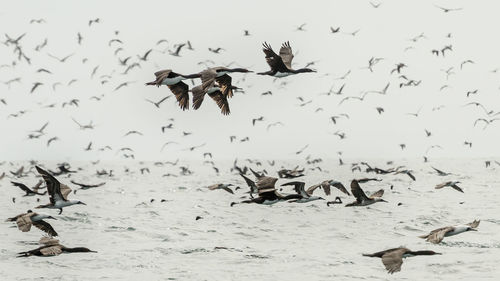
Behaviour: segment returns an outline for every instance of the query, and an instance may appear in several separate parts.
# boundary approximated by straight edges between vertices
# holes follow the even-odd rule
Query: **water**
[[[179,168],[166,165],[162,167],[147,163],[126,164],[131,172],[125,173],[123,164],[101,163],[96,166],[85,163],[73,163],[72,168],[83,168],[76,175],[57,177],[61,181],[76,189],[69,181],[96,183],[106,180],[106,185],[95,189],[81,190],[69,196],[89,204],[66,207],[62,215],[57,215],[58,210],[41,211],[58,217],[58,221],[48,220],[59,234],[61,243],[69,247],[84,246],[99,252],[88,254],[64,254],[53,257],[16,258],[16,253],[36,248],[42,232],[34,227],[29,233],[21,233],[12,223],[4,222],[0,230],[0,273],[3,280],[155,280],[338,280],[402,280],[497,280],[500,259],[499,210],[498,204],[499,190],[498,166],[485,168],[483,159],[439,160],[431,165],[458,175],[441,177],[432,172],[429,164],[418,161],[398,161],[392,165],[404,165],[414,170],[415,182],[405,175],[378,176],[384,181],[361,184],[366,192],[385,188],[384,198],[390,203],[378,203],[368,207],[346,208],[340,205],[326,206],[325,200],[302,204],[281,203],[270,206],[248,204],[229,207],[230,203],[246,196],[246,187],[233,195],[221,190],[209,191],[204,187],[212,183],[225,182],[244,186],[244,181],[237,175],[228,173],[228,166],[221,167],[222,174],[215,177],[211,168],[191,163],[189,168],[195,172],[192,176],[162,177],[167,172],[178,174]],[[379,259],[362,257],[362,253],[374,252],[403,245],[413,250],[433,250],[444,254],[440,256],[415,257],[404,260],[402,271],[392,276],[388,275]],[[0,181],[3,193],[0,208],[4,218],[16,215],[48,201],[47,196],[40,197],[40,203],[36,203],[36,197],[21,197],[21,191],[11,185],[7,177]],[[363,177],[368,174],[350,171],[350,165],[340,166],[328,161],[322,165],[326,172],[309,172],[301,179],[310,185],[332,178],[342,181],[347,187],[350,179]],[[470,222],[475,219],[482,219],[478,231],[445,238],[443,243],[436,246],[416,237],[439,227]],[[436,184],[452,179],[460,180],[465,193],[460,193],[450,188],[434,190]],[[114,170],[115,177],[97,177],[94,172],[103,168]],[[328,200],[340,195],[345,203],[354,201],[335,189]],[[6,163],[0,167],[0,172],[12,170],[24,163],[15,163],[13,167]],[[18,179],[29,186],[37,181],[32,174],[26,178]],[[138,170],[142,167],[150,167],[151,173],[142,175]],[[385,161],[369,161],[379,167],[386,167]],[[54,168],[56,163],[43,163],[48,167]],[[275,171],[277,167],[266,167],[267,171]],[[15,205],[11,200],[12,196],[17,198]]]

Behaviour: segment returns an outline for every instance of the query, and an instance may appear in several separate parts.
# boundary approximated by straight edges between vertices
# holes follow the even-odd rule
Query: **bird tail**
[[[151,81],[153,82],[148,82],[144,84],[146,85],[157,85],[157,82],[155,81]]]

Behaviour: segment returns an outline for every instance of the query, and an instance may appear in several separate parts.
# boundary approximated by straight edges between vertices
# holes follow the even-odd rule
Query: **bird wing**
[[[315,190],[322,185],[320,184],[315,184],[317,185],[310,186],[306,191],[306,192],[308,195],[312,195]]]
[[[22,232],[26,232],[30,231],[32,223],[31,218],[31,217],[33,214],[34,213],[29,213],[18,217],[16,221],[16,223],[18,227],[18,229],[22,231]]]
[[[351,190],[352,194],[356,197],[357,201],[360,202],[367,200],[368,200],[368,198],[359,185],[358,181],[354,180],[351,183]]]
[[[26,185],[22,183],[16,182],[11,181],[11,183],[15,186],[19,187],[22,190],[28,193],[35,193],[30,189],[26,186]]]
[[[291,63],[294,57],[292,50],[288,41],[284,43],[283,43],[280,49],[279,54],[285,66],[289,69],[291,69]]]
[[[460,187],[455,184],[451,185],[451,187],[460,192],[464,193],[464,192]]]
[[[182,110],[185,110],[189,108],[189,93],[188,95],[189,86],[183,82],[182,81],[178,83],[173,85],[168,85],[169,88],[176,97],[177,100]]]
[[[45,232],[51,236],[58,236],[57,232],[56,232],[50,224],[42,220],[38,221],[33,222],[33,225],[41,230]]]
[[[409,171],[405,173],[411,178],[411,179],[415,181],[416,179],[414,175],[410,172]]]
[[[67,197],[71,192],[72,191],[70,187],[64,184],[61,184],[60,186],[60,190],[61,194],[66,201],[67,199]]]
[[[448,232],[453,231],[454,228],[450,226],[449,227],[445,227],[434,230],[427,236],[426,241],[436,244],[440,243]]]
[[[289,182],[284,184],[282,184],[282,186],[291,185],[295,186],[294,187],[295,192],[305,198],[306,198],[310,197],[309,193],[305,191],[304,186],[305,188],[305,184],[304,182],[294,181],[293,182]]]
[[[480,222],[480,220],[475,220],[472,222],[467,224],[469,227],[473,228],[477,228],[479,226]]]
[[[403,263],[403,254],[405,253],[406,249],[397,249],[399,250],[392,251],[387,253],[382,256],[382,262],[389,273],[391,274],[395,272],[399,272]]]
[[[61,193],[61,185],[59,181],[54,177],[46,171],[37,166],[35,166],[37,170],[42,176],[46,183],[46,184],[50,199],[50,201],[53,205],[56,201],[66,201]]]
[[[59,245],[53,245],[55,246],[50,246],[40,249],[40,253],[44,256],[53,256],[58,255],[62,253],[61,246]]]
[[[233,190],[232,190],[228,187],[222,187],[222,189],[232,194],[234,194]]]
[[[221,113],[224,115],[229,115],[230,113],[230,111],[228,101],[225,95],[220,91],[215,91],[217,92],[210,93],[208,94],[216,103],[221,110]]]
[[[340,182],[336,181],[330,184],[332,185],[342,192],[348,195],[349,197],[350,195],[350,194],[343,184]]]
[[[231,98],[233,95],[232,86],[231,81],[232,83],[232,78],[228,75],[226,74],[219,77],[215,78],[215,80],[219,85],[224,96]]]
[[[381,189],[379,190],[374,193],[370,195],[371,200],[372,199],[376,197],[382,197],[384,193],[384,189]]]
[[[282,57],[277,55],[272,49],[270,45],[265,42],[263,45],[263,52],[265,53],[266,57],[266,61],[273,71],[286,72],[287,72],[288,69],[284,63]]]

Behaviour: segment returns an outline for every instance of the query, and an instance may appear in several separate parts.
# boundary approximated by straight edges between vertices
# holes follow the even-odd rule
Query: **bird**
[[[32,131],[32,132],[36,133],[35,132],[40,134],[44,134],[44,132],[43,132],[47,126],[48,126],[49,122],[46,122],[40,129]]]
[[[33,84],[33,85],[30,91],[30,93],[32,93],[40,86],[44,84],[40,82],[36,82],[34,83]]]
[[[451,187],[456,190],[463,193],[465,192],[456,184],[460,183],[460,181],[446,181],[448,182],[444,182],[435,186],[435,189],[440,189],[444,187]]]
[[[54,141],[58,140],[60,139],[56,136],[54,137],[53,137],[49,139],[48,139],[47,143],[47,147],[51,145],[50,144]]]
[[[103,182],[96,184],[86,184],[75,182],[74,180],[70,180],[70,182],[76,185],[80,186],[80,189],[85,190],[87,189],[99,187],[104,185],[105,184],[107,183]],[[73,192],[76,193],[76,190]]]
[[[18,187],[26,193],[24,196],[44,195],[48,192],[46,191],[42,192],[44,193],[39,193],[38,190],[39,188],[43,182],[44,181],[39,181],[39,183],[33,187],[33,190],[32,190],[22,183],[11,181],[11,182],[13,185]]]
[[[271,69],[270,71],[257,73],[259,75],[267,75],[275,77],[280,78],[295,74],[302,73],[311,72],[315,72],[314,70],[307,68],[303,68],[295,70],[291,66],[294,56],[291,48],[289,42],[283,43],[280,49],[279,55],[275,53],[270,45],[265,42],[263,44],[263,51],[265,55],[266,60]]]
[[[330,28],[331,33],[336,33],[340,31],[340,27],[335,28],[331,27]]]
[[[292,202],[299,203],[305,203],[317,200],[323,200],[325,199],[319,196],[313,196],[307,192],[305,190],[305,182],[294,181],[290,182],[280,185],[283,186],[293,185],[296,193],[302,197],[288,201],[289,202],[294,203]]]
[[[41,256],[54,256],[64,253],[89,252],[96,253],[96,251],[93,251],[85,247],[76,247],[72,248],[66,247],[60,244],[58,240],[54,239],[43,239],[42,237],[40,243],[45,245],[35,249],[28,251],[23,252],[19,252],[17,257]]]
[[[341,182],[334,180],[326,180],[320,183],[309,187],[306,191],[308,194],[312,194],[317,188],[322,188],[326,196],[331,194],[331,186],[335,187],[342,192],[347,195],[350,196],[350,194]]]
[[[448,13],[449,12],[462,10],[462,8],[446,8],[439,6],[436,5],[434,6],[442,10],[444,13]]]
[[[26,232],[30,231],[32,225],[47,233],[48,235],[53,236],[58,236],[57,232],[54,229],[51,225],[43,219],[52,219],[56,220],[57,219],[49,215],[41,214],[36,213],[29,209],[26,213],[20,214],[14,217],[9,218],[5,221],[16,222],[18,229],[22,231],[22,232]]]
[[[68,186],[62,184],[54,177],[49,173],[38,166],[34,166],[38,172],[43,178],[45,181],[49,195],[50,203],[44,205],[40,205],[34,208],[42,208],[59,209],[59,214],[62,214],[63,208],[69,206],[78,204],[87,205],[81,201],[77,200],[68,200],[67,197],[71,190]]]
[[[47,55],[57,60],[62,63],[66,62],[66,60],[67,60],[75,54],[73,53],[71,54],[70,54],[62,58],[57,57],[53,55],[49,54]]]
[[[148,102],[154,105],[155,107],[160,108],[160,104],[164,101],[170,97],[171,96],[167,96],[161,99],[157,102],[152,101],[148,99],[144,99]]]
[[[137,56],[139,59],[143,61],[147,61],[147,58],[153,50],[154,49],[150,49],[146,51],[143,56],[139,56],[139,55]]]
[[[223,93],[223,88],[217,84],[213,84],[209,89],[204,90],[202,85],[194,87],[191,91],[193,95],[193,109],[196,110],[200,108],[202,103],[204,99],[205,94],[208,94],[215,102],[220,109],[223,115],[229,115],[230,111],[229,104],[227,98]],[[234,89],[236,87],[230,86]]]
[[[264,117],[262,116],[261,116],[257,118],[253,118],[252,121],[252,125],[255,126],[256,122],[259,121],[264,121]]]
[[[359,184],[359,182],[364,182],[371,179],[367,179],[357,180],[355,179],[351,181],[351,193],[356,197],[356,201],[353,202],[345,205],[346,207],[357,206],[365,206],[373,204],[377,202],[388,202],[383,199],[379,197],[383,196],[384,190],[382,189],[374,193],[369,197],[364,193]]]
[[[275,185],[278,180],[278,178],[263,176],[259,176],[256,183],[246,177],[242,174],[240,174],[245,180],[251,189],[251,193],[258,193],[258,197],[253,198],[239,202],[231,202],[230,206],[232,207],[237,204],[248,204],[253,203],[257,204],[270,205],[283,201],[294,199],[298,199],[303,198],[298,194],[282,195],[277,192]]]
[[[376,257],[381,258],[384,265],[388,273],[392,274],[400,271],[403,263],[403,258],[422,255],[442,255],[433,251],[428,250],[418,251],[412,251],[406,248],[394,248],[370,254],[363,254],[363,256],[370,257]]]
[[[226,191],[232,194],[234,194],[233,190],[230,189],[229,186],[233,186],[233,184],[225,184],[219,183],[217,184],[211,185],[207,187],[210,190],[214,190],[221,189]]]
[[[237,89],[232,85],[232,78],[228,74],[235,73],[248,73],[252,71],[244,68],[229,68],[220,66],[216,67],[209,68],[199,73],[198,74],[202,81],[202,86],[203,90],[208,91],[211,87],[215,87],[217,83],[221,89],[222,93],[225,97],[231,98],[233,95],[233,89]]]
[[[477,231],[477,227],[479,226],[480,220],[474,220],[474,221],[465,225],[451,226],[444,227],[436,229],[432,231],[428,234],[420,236],[418,237],[421,238],[426,239],[426,241],[436,244],[440,243],[444,238],[445,237],[447,237],[459,234],[464,232],[471,231]]]
[[[130,130],[132,131],[128,131],[126,134],[125,133],[123,137],[124,137],[134,134],[142,136],[143,134],[141,132],[134,130]]]
[[[175,56],[180,56],[180,54],[179,54],[181,50],[186,44],[182,43],[184,44],[180,44],[178,45],[173,47],[176,47],[176,50],[174,51],[173,52],[169,50],[170,55]]]
[[[301,25],[297,27],[295,31],[305,31],[304,26],[307,24],[305,23],[301,24]]]
[[[452,175],[452,173],[446,172],[445,172],[434,167],[430,167],[433,169],[437,172],[439,176],[445,176]]]
[[[217,48],[210,48],[209,46],[208,50],[211,52],[216,53],[214,54],[219,54],[220,52],[221,51],[225,49],[219,47]]]
[[[156,85],[158,88],[162,85],[166,85],[171,91],[175,96],[181,109],[184,110],[189,109],[189,96],[188,92],[190,87],[181,80],[200,78],[202,74],[196,74],[184,75],[174,72],[169,69],[161,70],[154,73],[155,77],[156,77],[155,81],[149,82],[145,85]]]

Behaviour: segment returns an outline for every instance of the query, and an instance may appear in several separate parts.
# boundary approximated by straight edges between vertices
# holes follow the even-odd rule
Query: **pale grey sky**
[[[494,122],[484,130],[482,125],[474,126],[476,118],[490,118],[478,106],[462,107],[469,102],[482,102],[489,110],[500,111],[499,73],[491,72],[499,66],[500,41],[494,36],[500,20],[496,14],[500,7],[499,1],[371,1],[383,4],[375,10],[368,1],[140,1],[86,1],[77,3],[70,1],[12,1],[4,4],[0,14],[1,30],[13,38],[27,32],[20,44],[33,63],[18,62],[16,67],[0,67],[1,82],[21,76],[21,83],[0,86],[0,95],[8,104],[0,104],[0,127],[2,131],[1,159],[38,159],[71,160],[122,159],[119,148],[131,146],[137,159],[171,160],[178,158],[200,158],[203,152],[211,151],[216,158],[292,158],[311,154],[315,157],[335,158],[338,151],[343,151],[345,158],[380,157],[410,158],[423,156],[431,145],[439,145],[443,149],[430,149],[428,157],[482,157],[499,156],[496,147],[500,140],[500,121]],[[209,59],[222,66],[231,62],[257,72],[269,70],[260,46],[266,40],[277,52],[282,42],[289,41],[296,55],[294,61],[297,68],[315,60],[317,72],[287,77],[278,81],[253,74],[233,74],[233,84],[244,89],[246,94],[237,93],[230,101],[231,116],[223,116],[208,97],[199,111],[180,111],[172,96],[157,109],[144,99],[158,100],[172,93],[165,87],[145,87],[144,83],[154,80],[154,71],[170,68],[181,73],[194,73],[205,69],[199,62]],[[161,50],[191,40],[195,51],[183,49],[179,58],[155,50],[147,61],[125,75],[117,59],[132,56],[130,62],[138,61],[137,56],[149,49]],[[401,61],[409,66],[401,71],[408,78],[422,81],[418,87],[398,87],[404,80],[389,72]],[[390,81],[388,95],[369,94],[364,101],[349,100],[338,106],[345,96],[360,96],[363,91],[380,90]],[[0,47],[0,64],[9,64],[16,60],[13,45]],[[46,135],[37,140],[27,140],[28,133],[47,122]],[[431,49],[441,49],[450,43],[454,49],[444,57],[431,55]],[[71,117],[82,123],[93,121],[96,125],[95,130],[79,130]],[[336,90],[345,83],[343,96],[321,96],[333,86]],[[385,58],[370,72],[366,67],[371,56]],[[229,135],[251,138],[249,142],[230,144]],[[61,108],[61,104],[74,98],[80,99],[80,106]],[[175,118],[174,129],[162,134],[160,128],[169,123],[168,118]],[[63,57],[75,53],[66,63],[60,63],[47,54]],[[329,116],[348,113],[349,119],[340,118],[335,126]],[[141,131],[145,136],[122,137],[129,130]],[[187,147],[205,143],[205,147],[194,152],[184,151]],[[33,49],[46,38],[49,44],[38,53]],[[266,120],[253,127],[250,120],[263,115]],[[130,86],[114,91],[115,87],[124,81],[134,81]],[[464,10],[445,13],[434,5]],[[8,115],[26,109],[26,114],[14,119]],[[409,39],[422,33],[427,37],[415,43]],[[32,95],[30,90],[34,82],[44,82]],[[208,47],[225,49],[220,55],[209,52]],[[112,75],[108,83],[102,85],[100,75]],[[55,135],[61,139],[46,147],[47,140]],[[266,131],[267,125],[278,121],[285,123]],[[30,19],[44,18],[46,23],[30,24]],[[179,142],[160,151],[161,146],[168,141]],[[443,70],[451,67],[455,73],[447,78]],[[100,17],[100,22],[89,27],[88,20]],[[332,134],[338,130],[347,136],[342,140]],[[293,153],[307,144],[308,148],[299,156]],[[113,38],[119,38],[124,44],[107,44]],[[97,149],[110,144],[112,151],[101,152]],[[301,108],[298,96],[311,103]],[[350,70],[351,74],[344,80],[334,80]],[[90,79],[90,72],[99,65],[95,79]],[[53,74],[37,73],[39,68],[49,69]],[[330,34],[330,27],[341,27],[338,33]],[[418,118],[407,115],[422,108]],[[124,49],[117,57],[113,53],[120,45]],[[155,45],[159,39],[168,39],[168,44]],[[83,36],[82,45],[77,44],[77,32]],[[467,98],[465,93],[476,89],[478,93]],[[63,83],[54,92],[51,86],[56,82]],[[100,103],[89,99],[103,94]],[[83,151],[91,140],[93,151]],[[380,116],[375,109],[379,106],[386,110]],[[476,63],[459,66],[469,58]],[[57,103],[56,108],[42,108],[50,103]],[[294,31],[303,22],[305,31]],[[472,149],[464,145],[464,141],[473,142]],[[245,29],[250,31],[251,36],[242,36]],[[194,133],[183,138],[182,131]],[[260,96],[270,90],[273,96]],[[75,84],[66,85],[73,79],[79,79]],[[426,138],[425,128],[433,134]],[[345,34],[359,30],[356,36]],[[406,150],[399,149],[402,143],[406,144]],[[444,105],[439,111],[432,109]],[[320,106],[324,111],[315,112]]]

